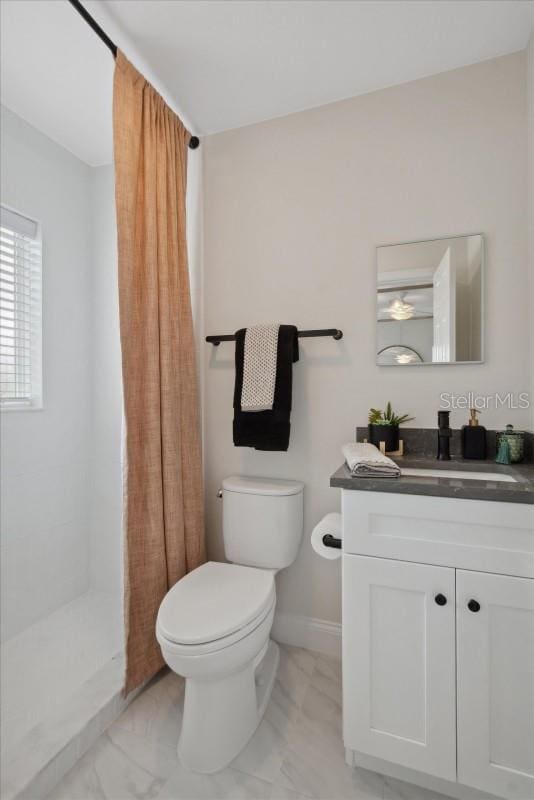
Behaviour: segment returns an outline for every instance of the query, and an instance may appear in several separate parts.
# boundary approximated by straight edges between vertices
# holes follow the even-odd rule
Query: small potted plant
[[[371,407],[369,414],[368,424],[369,441],[376,446],[380,447],[380,442],[384,442],[386,452],[393,452],[398,450],[399,446],[399,426],[403,423],[408,422],[414,419],[406,414],[399,417],[392,410],[391,402],[388,401],[385,412]]]

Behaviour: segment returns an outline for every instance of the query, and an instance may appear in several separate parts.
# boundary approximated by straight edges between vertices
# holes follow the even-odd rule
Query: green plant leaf
[[[406,414],[399,416],[394,413],[391,403],[389,400],[384,411],[374,408],[370,409],[368,418],[369,424],[380,425],[389,425],[396,427],[406,422],[412,421],[414,418]]]
[[[379,409],[371,408],[369,412],[369,416],[368,418],[369,424],[379,424],[380,421],[382,417],[382,413]]]

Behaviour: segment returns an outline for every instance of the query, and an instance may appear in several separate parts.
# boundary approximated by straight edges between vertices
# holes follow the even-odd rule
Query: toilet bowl
[[[274,573],[294,559],[302,533],[302,483],[239,478],[234,477],[223,482],[223,504],[227,495],[232,519],[229,523],[225,507],[223,530],[226,554],[231,548],[234,560],[240,550],[247,564],[209,562],[194,570],[175,584],[162,601],[157,617],[156,634],[165,661],[172,670],[186,679],[183,720],[178,745],[178,754],[183,765],[198,772],[215,772],[227,766],[245,746],[261,720],[271,694],[279,658],[278,646],[269,638],[274,616],[276,597]],[[235,535],[241,540],[248,526],[249,537],[241,549]],[[240,495],[247,495],[239,515]],[[260,501],[251,503],[254,493]]]
[[[272,575],[252,568],[220,563],[208,562],[176,584],[174,597],[171,590],[166,599],[188,609],[185,627],[173,615],[169,604],[159,612],[156,633],[166,663],[178,674],[186,678],[184,713],[178,753],[183,764],[198,772],[214,772],[226,766],[245,745],[261,720],[274,678],[278,660],[277,646],[272,642],[270,657],[266,659],[275,605],[274,579]],[[198,596],[197,587],[211,592],[213,606],[195,606]],[[262,592],[248,596],[245,587],[251,589],[250,579],[258,578]],[[190,633],[204,625],[204,633],[199,633],[193,643]],[[239,599],[240,594],[242,605],[239,609],[233,601]]]

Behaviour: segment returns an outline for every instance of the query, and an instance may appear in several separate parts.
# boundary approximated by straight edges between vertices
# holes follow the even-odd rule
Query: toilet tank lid
[[[231,476],[224,479],[222,483],[223,490],[231,492],[270,496],[286,496],[299,494],[303,492],[304,484],[299,481],[257,477],[237,476]]]

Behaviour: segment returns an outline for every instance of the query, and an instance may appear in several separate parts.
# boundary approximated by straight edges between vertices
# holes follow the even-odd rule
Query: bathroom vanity
[[[352,478],[345,465],[332,476],[331,485],[342,489],[343,583],[343,732],[348,762],[461,798],[476,798],[489,794],[513,800],[534,799],[534,465],[501,468],[486,461],[473,466],[460,461],[441,468],[435,462],[405,458],[399,464],[405,472],[399,479]],[[479,478],[468,475],[475,469]]]

